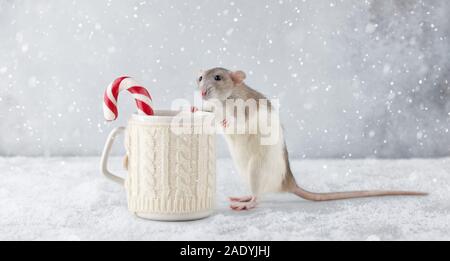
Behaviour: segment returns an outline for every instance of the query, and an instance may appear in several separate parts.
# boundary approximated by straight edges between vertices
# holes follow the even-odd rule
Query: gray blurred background
[[[74,0],[70,1],[40,0],[26,1],[0,0],[0,156],[48,156],[99,155],[108,132],[115,126],[123,125],[134,109],[132,98],[122,94],[119,104],[119,121],[105,124],[102,113],[102,98],[104,89],[116,76],[130,74],[148,87],[154,98],[154,108],[169,108],[173,99],[182,98],[193,100],[196,76],[199,70],[217,66],[247,71],[247,83],[272,98],[280,99],[288,147],[294,158],[418,157],[450,156],[450,38],[450,0],[386,0],[381,1],[341,0],[318,0],[172,1]],[[219,156],[229,155],[223,141],[219,139]],[[123,150],[117,146],[116,154]]]

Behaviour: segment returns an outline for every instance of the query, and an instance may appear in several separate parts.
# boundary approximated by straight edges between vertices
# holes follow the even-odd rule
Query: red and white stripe
[[[133,96],[136,102],[138,113],[142,115],[154,115],[154,112],[151,106],[152,102],[152,99],[147,89],[141,86],[133,79],[127,76],[125,76],[116,79],[109,85],[105,92],[104,97],[104,101],[103,106],[104,116],[107,121],[112,121],[117,119],[118,115],[117,102],[119,93],[127,89]]]

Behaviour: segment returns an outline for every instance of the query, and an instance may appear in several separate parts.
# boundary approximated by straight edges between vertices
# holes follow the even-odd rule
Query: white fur
[[[239,172],[249,184],[252,195],[257,196],[270,192],[281,192],[283,181],[286,174],[286,166],[284,156],[284,141],[281,126],[278,124],[271,127],[278,132],[278,138],[276,143],[272,145],[262,145],[261,140],[262,136],[259,131],[257,134],[225,134],[225,135],[231,154]],[[249,115],[249,121],[255,120],[258,115]],[[272,113],[276,113],[274,110]]]

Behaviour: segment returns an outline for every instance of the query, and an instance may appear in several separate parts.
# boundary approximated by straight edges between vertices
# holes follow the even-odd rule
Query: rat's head
[[[234,89],[238,87],[243,82],[246,77],[245,73],[241,71],[237,71],[233,72],[223,68],[214,68],[209,70],[201,72],[197,79],[197,83],[202,95],[204,100],[213,99],[217,99],[223,101],[230,97]]]

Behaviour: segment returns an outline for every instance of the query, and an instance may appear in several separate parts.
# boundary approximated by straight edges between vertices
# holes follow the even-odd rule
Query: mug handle
[[[119,127],[113,130],[112,130],[108,137],[101,157],[100,166],[100,170],[106,177],[115,182],[119,184],[124,185],[124,179],[114,174],[109,171],[107,165],[109,157],[110,152],[113,144],[117,136],[121,134],[125,131],[125,127]]]

